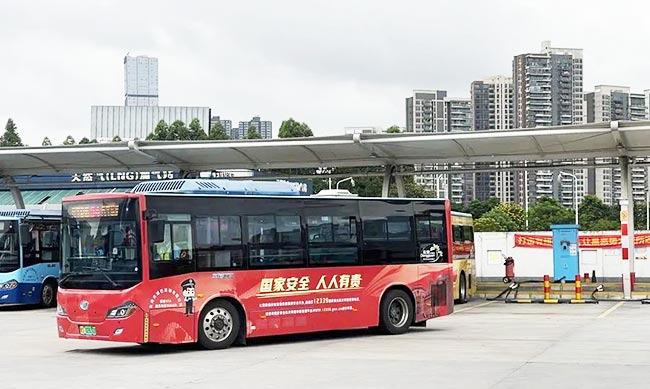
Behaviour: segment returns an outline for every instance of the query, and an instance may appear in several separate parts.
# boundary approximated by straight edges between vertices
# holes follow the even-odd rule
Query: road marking
[[[624,301],[621,301],[598,316],[598,318],[603,318],[607,316],[612,312],[617,309],[625,303]]]
[[[477,305],[465,308],[459,309],[461,310],[454,310],[454,313],[458,313],[476,308],[481,307],[494,303],[496,301],[491,301]]]

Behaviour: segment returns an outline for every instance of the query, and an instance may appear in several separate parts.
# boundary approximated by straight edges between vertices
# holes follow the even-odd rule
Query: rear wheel
[[[467,302],[467,285],[465,273],[461,273],[460,277],[459,278],[459,298],[458,300],[459,304],[463,304]]]
[[[52,281],[53,280],[48,280],[43,284],[41,292],[40,300],[40,304],[42,307],[51,308],[56,306],[56,300],[57,286],[56,282]]]
[[[210,303],[202,312],[200,316],[198,340],[200,345],[207,349],[223,349],[232,345],[237,338],[240,330],[240,318],[239,313],[233,304],[225,300],[217,300]]]
[[[413,321],[414,310],[412,301],[409,295],[401,290],[395,289],[387,292],[382,299],[380,306],[380,328],[383,333],[390,334],[401,334],[407,332]]]

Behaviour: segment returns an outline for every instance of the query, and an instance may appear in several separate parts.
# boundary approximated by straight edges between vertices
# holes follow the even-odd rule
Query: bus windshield
[[[0,273],[8,273],[17,270],[20,266],[19,245],[18,228],[18,224],[16,220],[5,220],[0,222]]]
[[[61,287],[72,289],[124,289],[141,282],[142,276],[140,252],[138,248],[139,236],[137,213],[137,201],[133,199],[112,199],[86,202],[72,202],[63,205],[62,235],[62,265],[60,283]]]

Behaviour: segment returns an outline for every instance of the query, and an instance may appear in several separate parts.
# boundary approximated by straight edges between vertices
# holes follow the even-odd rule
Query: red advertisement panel
[[[621,240],[620,235],[583,235],[579,237],[579,247],[584,248],[619,248],[621,245]],[[552,237],[553,236],[525,234],[515,234],[515,247],[540,248],[553,248]],[[634,243],[636,247],[645,247],[650,246],[650,233],[638,233],[640,234],[635,234]]]

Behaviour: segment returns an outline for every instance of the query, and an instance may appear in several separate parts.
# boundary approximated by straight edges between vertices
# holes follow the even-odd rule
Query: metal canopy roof
[[[0,174],[6,176],[66,173],[177,169],[185,171],[240,168],[255,169],[275,169],[279,168],[363,166],[446,163],[540,160],[563,160],[576,158],[629,156],[634,157],[650,157],[650,122],[614,122],[583,125],[510,130],[449,133],[358,134],[341,136],[283,139],[231,141],[136,141],[106,144],[62,146],[6,148],[0,149]]]

